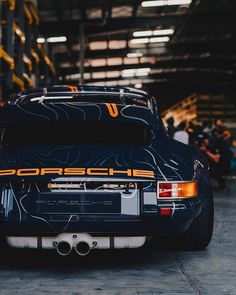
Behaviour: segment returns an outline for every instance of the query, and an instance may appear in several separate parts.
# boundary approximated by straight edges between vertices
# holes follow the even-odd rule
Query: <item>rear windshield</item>
[[[97,145],[95,144],[114,145],[146,146],[150,144],[151,136],[150,128],[145,125],[138,125],[118,123],[94,122],[78,122],[69,121],[65,122],[60,122],[52,123],[54,122],[30,123],[20,123],[16,125],[12,125],[4,129],[0,130],[1,140],[1,146],[10,146],[8,147],[17,146],[42,145],[59,145],[82,144]]]

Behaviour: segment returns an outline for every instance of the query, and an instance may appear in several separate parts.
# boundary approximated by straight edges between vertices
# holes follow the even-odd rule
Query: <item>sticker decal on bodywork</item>
[[[108,108],[109,114],[111,117],[117,117],[119,114],[117,106],[115,103],[105,103],[106,107]]]
[[[155,172],[150,170],[128,169],[122,170],[118,170],[111,168],[77,168],[28,168],[14,169],[0,170],[0,176],[11,176],[13,175],[21,177],[30,176],[43,176],[53,174],[51,175],[57,174],[55,175],[66,176],[120,176],[134,177],[151,178],[155,178]]]

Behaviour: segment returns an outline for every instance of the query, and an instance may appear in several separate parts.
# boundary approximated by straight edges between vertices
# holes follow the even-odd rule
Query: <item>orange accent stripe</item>
[[[68,86],[70,85],[66,86],[73,92],[77,92],[78,90],[79,89],[75,86]]]
[[[111,117],[117,117],[119,113],[118,110],[118,109],[115,103],[105,103],[106,107],[108,108],[109,114]]]

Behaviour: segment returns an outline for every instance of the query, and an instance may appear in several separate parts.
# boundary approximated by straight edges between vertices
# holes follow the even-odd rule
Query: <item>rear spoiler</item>
[[[7,105],[0,109],[0,127],[22,122],[54,121],[101,121],[126,122],[136,124],[148,125],[152,126],[155,121],[151,110],[146,107],[129,105],[128,106],[120,105],[113,103],[101,103],[97,104],[91,103],[66,102],[60,103],[33,103],[23,104]]]

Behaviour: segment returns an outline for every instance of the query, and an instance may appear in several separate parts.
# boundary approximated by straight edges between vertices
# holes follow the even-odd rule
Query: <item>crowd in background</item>
[[[167,131],[170,137],[185,144],[186,144],[198,147],[201,151],[207,158],[209,162],[210,168],[210,173],[213,178],[218,182],[220,189],[225,190],[226,186],[225,176],[232,174],[236,172],[236,138],[232,137],[232,132],[225,126],[222,120],[218,119],[215,120],[214,123],[208,122],[204,122],[201,124],[195,124],[192,122],[181,122],[176,128],[174,120],[171,116],[167,121]]]

